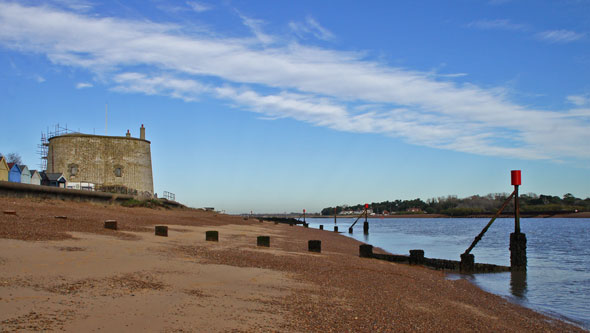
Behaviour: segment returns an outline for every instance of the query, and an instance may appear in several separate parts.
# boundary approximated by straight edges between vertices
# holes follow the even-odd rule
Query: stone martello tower
[[[153,180],[151,158],[150,141],[145,139],[145,128],[142,123],[140,130],[140,138],[131,137],[129,130],[125,136],[103,136],[74,133],[56,136],[49,139],[49,144],[47,160],[47,172],[62,172],[70,182],[88,182],[103,186],[121,185],[133,190],[137,190],[139,194],[153,195]]]

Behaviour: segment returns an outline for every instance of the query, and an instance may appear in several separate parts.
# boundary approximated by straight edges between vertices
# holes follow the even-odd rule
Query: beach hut
[[[55,187],[66,188],[67,179],[63,176],[63,173],[49,173],[43,172],[39,175],[41,175],[41,183],[42,185]]]
[[[34,185],[41,185],[41,178],[40,173],[36,170],[31,170],[30,172],[31,176],[30,180],[32,181],[30,183]]]
[[[29,170],[27,166],[25,165],[19,165],[21,172],[21,177],[20,182],[26,184],[30,184],[31,180],[31,175]]]
[[[8,181],[9,168],[5,158],[3,157],[5,156],[0,156],[0,181]]]
[[[14,163],[8,163],[9,171],[8,177],[8,181],[18,183],[20,183],[21,179],[21,171],[20,166]]]

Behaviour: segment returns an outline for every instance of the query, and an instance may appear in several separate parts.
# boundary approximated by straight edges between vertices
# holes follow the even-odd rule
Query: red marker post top
[[[368,209],[369,208],[369,204],[365,204],[365,209]]]
[[[511,184],[517,186],[517,185],[521,185],[521,170],[511,170]]]
[[[305,211],[307,210],[303,209],[303,213],[307,212]]]

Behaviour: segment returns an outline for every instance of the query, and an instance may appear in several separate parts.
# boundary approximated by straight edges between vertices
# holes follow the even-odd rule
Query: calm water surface
[[[451,274],[449,278],[466,278],[485,290],[506,297],[512,301],[541,312],[573,322],[590,330],[590,219],[577,219],[551,218],[539,219],[521,219],[521,231],[526,234],[528,266],[526,274],[503,273],[466,275]],[[475,237],[489,221],[489,219],[455,218],[435,219],[369,219],[370,235],[364,236],[362,227],[364,220],[360,220],[354,228],[354,232],[351,236],[346,232],[355,218],[338,219],[338,227],[346,235],[381,248],[393,254],[409,254],[409,249],[424,249],[426,257],[459,260],[459,255],[467,249]],[[514,231],[514,219],[497,219],[471,253],[475,255],[476,262],[510,266],[509,241],[509,234]],[[321,223],[326,230],[333,230],[334,219],[307,219],[311,228],[318,228]]]

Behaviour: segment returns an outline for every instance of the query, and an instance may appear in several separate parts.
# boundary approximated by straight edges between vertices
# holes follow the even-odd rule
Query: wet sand
[[[0,331],[104,331],[269,332],[362,332],[503,331],[526,332],[583,330],[511,303],[498,296],[487,293],[463,280],[448,281],[443,272],[358,257],[358,241],[331,232],[241,218],[196,210],[175,210],[136,208],[52,200],[0,198],[0,211],[15,211],[16,215],[0,213]],[[322,240],[322,254],[307,252],[307,240]],[[271,248],[256,247],[256,238],[259,234],[271,236]],[[168,237],[154,236],[154,225],[169,225]],[[219,230],[219,242],[205,242],[206,230]],[[104,229],[104,220],[118,220],[119,231]]]

